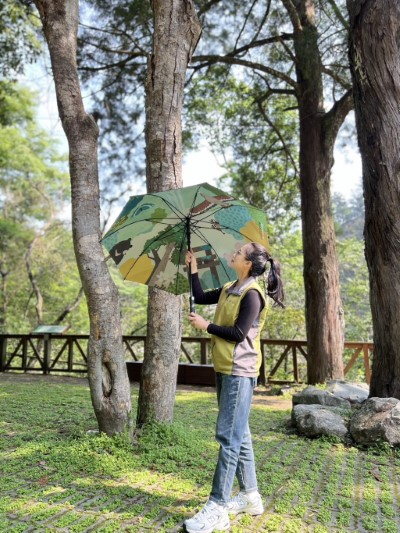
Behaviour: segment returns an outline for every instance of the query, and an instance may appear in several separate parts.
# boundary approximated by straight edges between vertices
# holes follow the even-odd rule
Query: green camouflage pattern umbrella
[[[101,241],[118,267],[124,279],[145,284],[176,294],[182,294],[191,290],[187,268],[184,261],[187,249],[191,248],[196,256],[200,281],[203,289],[214,288],[236,279],[236,273],[230,266],[232,253],[246,243],[254,241],[264,245],[268,250],[267,221],[264,212],[206,183],[199,185],[131,197],[114,223]]]

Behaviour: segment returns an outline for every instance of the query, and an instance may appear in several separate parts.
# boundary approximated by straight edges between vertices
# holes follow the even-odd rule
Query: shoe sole
[[[239,514],[244,513],[248,514],[252,516],[256,516],[260,515],[264,513],[264,509],[263,507],[255,509],[247,508],[239,510],[227,510],[228,514],[232,514],[235,515]]]
[[[229,520],[221,524],[219,524],[211,528],[207,529],[199,530],[191,529],[186,526],[186,524],[184,524],[186,533],[211,533],[214,531],[225,531],[229,529],[230,527],[230,522]]]

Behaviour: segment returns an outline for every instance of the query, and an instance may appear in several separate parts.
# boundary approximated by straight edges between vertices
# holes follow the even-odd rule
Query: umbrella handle
[[[188,269],[188,274],[189,288],[190,294],[189,298],[190,308],[190,313],[195,312],[194,296],[193,295],[192,289],[191,270],[191,265],[189,262]]]
[[[190,295],[189,299],[190,305],[190,310],[191,314],[193,312],[194,314],[195,310],[194,297],[193,295]]]
[[[192,292],[191,267],[191,263],[189,263],[188,268],[188,276],[190,295],[189,299],[190,305],[190,313],[195,312],[194,297]],[[190,220],[187,216],[186,219],[186,233],[188,250],[191,251],[191,245],[190,224]]]

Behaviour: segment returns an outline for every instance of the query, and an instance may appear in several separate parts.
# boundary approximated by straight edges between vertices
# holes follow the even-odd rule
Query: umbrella
[[[176,294],[190,292],[191,310],[194,310],[191,283],[190,269],[185,266],[185,254],[188,248],[196,255],[199,276],[203,289],[214,288],[236,279],[236,273],[230,266],[232,252],[249,242],[255,241],[268,248],[267,221],[264,212],[206,183],[199,185],[131,197],[114,223],[103,238],[102,242],[119,269],[124,279],[145,284]]]

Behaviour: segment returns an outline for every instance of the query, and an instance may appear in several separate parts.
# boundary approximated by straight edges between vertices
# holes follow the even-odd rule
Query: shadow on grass
[[[133,447],[126,437],[88,436],[85,431],[97,428],[87,386],[46,384],[41,379],[40,383],[2,383],[0,394],[0,470],[0,531],[99,531],[109,532],[126,531],[181,531],[182,521],[200,507],[208,497],[218,450],[214,437],[217,408],[215,394],[206,392],[182,391],[177,394],[174,425],[150,426],[143,434],[138,446]],[[233,521],[232,533],[267,531],[291,532],[308,531],[319,533],[330,531],[373,531],[387,533],[397,533],[400,513],[397,492],[399,460],[396,454],[365,452],[323,440],[310,441],[297,436],[288,429],[289,412],[271,410],[263,405],[254,405],[251,420],[260,491],[264,497],[266,513],[260,517],[239,516]],[[135,410],[137,391],[133,391],[133,406]]]

